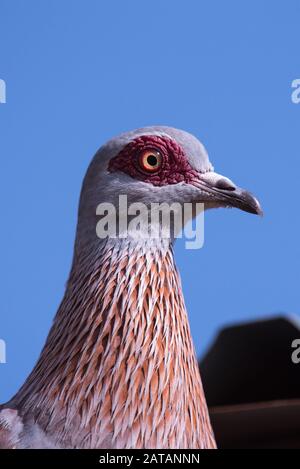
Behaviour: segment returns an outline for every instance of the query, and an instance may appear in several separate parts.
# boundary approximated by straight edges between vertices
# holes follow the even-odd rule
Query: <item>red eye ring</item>
[[[155,173],[161,168],[162,162],[162,156],[160,152],[158,150],[149,148],[151,149],[149,149],[143,150],[140,154],[138,160],[140,168],[145,172],[150,173]]]

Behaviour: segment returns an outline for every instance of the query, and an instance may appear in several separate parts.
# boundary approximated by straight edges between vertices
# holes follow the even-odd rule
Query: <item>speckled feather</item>
[[[14,405],[22,410],[24,420],[34,417],[35,422],[55,445],[70,447],[98,448],[211,448],[215,446],[191,337],[179,279],[174,263],[171,247],[146,245],[143,252],[136,253],[136,249],[125,240],[121,243],[106,242],[99,253],[92,252],[83,254],[71,274],[65,296],[42,354],[32,374],[13,401]]]

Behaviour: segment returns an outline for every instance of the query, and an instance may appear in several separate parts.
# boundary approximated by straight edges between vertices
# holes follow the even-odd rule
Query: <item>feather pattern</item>
[[[22,420],[18,414],[17,410],[9,408],[4,408],[6,409],[0,410],[0,449],[14,449],[18,447],[20,443],[20,436],[23,429],[23,424]]]
[[[39,360],[33,371],[11,403],[22,410],[23,418],[34,422],[56,446],[83,448],[214,448],[215,444],[193,346],[179,278],[175,265],[170,242],[162,239],[136,246],[134,241],[108,239],[89,250],[81,251],[74,261],[65,295]]]

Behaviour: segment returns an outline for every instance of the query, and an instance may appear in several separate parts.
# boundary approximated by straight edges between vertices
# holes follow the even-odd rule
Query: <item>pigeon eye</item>
[[[156,150],[148,150],[150,149],[142,151],[139,157],[139,163],[142,170],[150,173],[154,173],[160,169],[162,162],[162,156],[160,152]]]

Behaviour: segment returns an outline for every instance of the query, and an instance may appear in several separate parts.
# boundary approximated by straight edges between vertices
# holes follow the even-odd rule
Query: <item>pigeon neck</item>
[[[37,365],[13,401],[24,413],[32,417],[47,434],[52,436],[56,444],[78,447],[95,448],[99,447],[134,448],[211,448],[215,445],[193,346],[179,278],[174,262],[172,249],[169,243],[134,245],[123,240],[115,241],[105,241],[95,250],[83,252],[75,258],[65,294]]]

